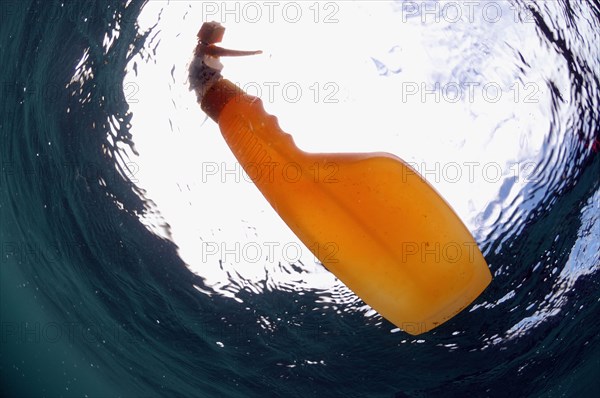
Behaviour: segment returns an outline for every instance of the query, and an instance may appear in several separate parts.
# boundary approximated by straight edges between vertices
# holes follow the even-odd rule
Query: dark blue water
[[[540,2],[513,3],[532,13],[539,44],[565,61],[568,88],[547,79],[553,106],[548,115],[551,138],[542,152],[544,178],[523,186],[512,219],[493,225],[492,232],[478,239],[494,275],[493,282],[472,307],[429,334],[416,338],[400,332],[390,333],[393,324],[325,306],[313,310],[324,294],[307,291],[302,295],[274,288],[260,294],[240,289],[237,302],[217,294],[207,295],[211,288],[180,259],[175,244],[150,232],[139,219],[155,209],[146,193],[127,178],[128,173],[118,166],[119,146],[135,144],[130,131],[132,118],[123,85],[127,63],[146,46],[154,32],[140,34],[135,21],[145,2],[0,0],[1,151],[0,198],[1,287],[0,360],[1,395],[8,397],[154,397],[413,397],[596,396],[600,391],[600,288],[599,284],[600,252],[599,68],[597,36],[600,30],[600,11],[596,3]],[[87,50],[85,69],[94,72],[79,81],[72,81],[82,54]],[[119,24],[120,34],[107,52],[102,44],[104,36]],[[533,61],[522,54],[524,65]],[[267,329],[261,319],[271,319]]]

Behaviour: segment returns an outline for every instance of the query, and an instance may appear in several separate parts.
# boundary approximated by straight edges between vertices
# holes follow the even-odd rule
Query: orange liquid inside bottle
[[[206,113],[217,122],[224,137],[239,162],[268,201],[290,228],[324,265],[364,301],[388,320],[407,332],[416,335],[430,330],[451,318],[471,303],[491,282],[491,274],[484,258],[468,230],[448,204],[418,173],[396,156],[386,153],[308,153],[297,148],[291,136],[281,130],[275,117],[266,113],[260,99],[246,94],[227,79],[222,79],[209,89],[201,104]]]

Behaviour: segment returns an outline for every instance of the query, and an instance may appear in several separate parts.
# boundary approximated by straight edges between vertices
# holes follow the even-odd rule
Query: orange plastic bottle
[[[247,95],[229,80],[221,79],[206,93],[201,105],[207,114],[218,123],[223,136],[239,162],[268,201],[291,229],[325,266],[370,306],[401,329],[415,335],[428,331],[454,316],[473,301],[491,281],[490,271],[472,236],[448,204],[422,177],[400,159],[388,153],[324,154],[307,153],[297,148],[291,136],[280,130],[276,117],[266,114],[261,99]]]
[[[444,199],[416,172],[396,156],[386,153],[308,153],[297,148],[291,136],[281,130],[275,117],[266,113],[260,99],[246,94],[236,85],[220,76],[219,55],[246,55],[255,53],[228,50],[213,46],[223,38],[224,28],[219,23],[204,23],[200,31],[195,63],[190,70],[191,80],[202,82],[194,87],[203,110],[218,123],[223,136],[237,159],[263,195],[291,229],[322,263],[364,301],[388,320],[410,334],[417,335],[430,330],[451,318],[471,303],[491,282],[491,274],[484,258],[468,230]]]

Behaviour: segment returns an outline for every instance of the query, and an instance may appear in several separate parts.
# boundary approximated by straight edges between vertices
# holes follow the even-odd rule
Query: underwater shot
[[[0,396],[5,397],[493,397],[600,397],[600,5],[594,0],[336,1],[0,0]]]

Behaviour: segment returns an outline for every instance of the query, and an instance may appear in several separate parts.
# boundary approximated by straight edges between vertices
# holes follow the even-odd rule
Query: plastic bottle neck
[[[252,99],[252,97],[248,95],[240,88],[229,80],[222,78],[209,88],[201,102],[201,109],[213,120],[218,123],[220,115],[225,106],[232,100],[240,100],[244,97],[248,97],[248,99]]]

